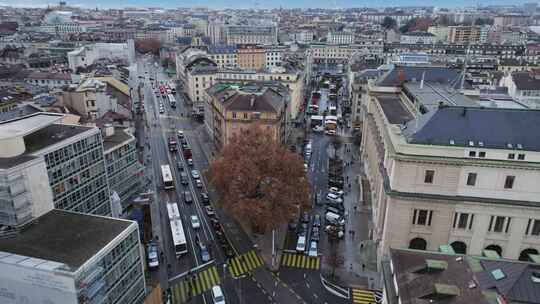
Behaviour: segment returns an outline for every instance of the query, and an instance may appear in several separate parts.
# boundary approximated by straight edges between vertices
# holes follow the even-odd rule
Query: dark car
[[[200,195],[202,203],[207,204],[210,202],[208,194],[204,192],[201,192]]]
[[[304,212],[302,215],[301,221],[304,223],[309,223],[310,219],[309,213],[308,212]]]
[[[316,241],[318,242],[320,239],[320,232],[318,227],[313,227],[311,236],[311,240]]]
[[[191,192],[187,191],[184,191],[184,197],[185,203],[188,203],[189,204],[193,202],[193,198],[192,197]]]
[[[182,162],[178,161],[177,163],[177,167],[179,171],[183,171],[184,169]]]
[[[321,218],[319,214],[316,214],[314,217],[313,223],[313,227],[320,227],[321,225]]]

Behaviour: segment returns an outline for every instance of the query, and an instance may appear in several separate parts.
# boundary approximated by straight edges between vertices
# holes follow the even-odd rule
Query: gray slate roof
[[[518,72],[512,74],[512,78],[518,90],[540,90],[540,79],[538,79],[530,75],[529,72]]]
[[[399,77],[400,71],[403,73],[405,81],[411,81],[415,80],[420,82],[423,74],[424,76],[424,81],[429,82],[436,82],[444,84],[448,84],[454,87],[460,85],[460,71],[456,69],[452,69],[445,67],[426,67],[404,66],[394,67],[387,75],[382,77],[378,84],[381,86],[397,86],[401,85]],[[471,86],[465,82],[465,89]]]
[[[408,122],[403,132],[409,143],[432,145],[450,145],[450,140],[454,141],[454,146],[469,146],[469,141],[473,141],[476,148],[479,142],[483,142],[483,147],[488,148],[508,149],[508,144],[512,144],[512,149],[516,149],[518,144],[522,144],[522,149],[528,151],[540,151],[540,110],[528,110],[493,108],[451,107],[442,107],[419,118],[419,124],[414,120]]]

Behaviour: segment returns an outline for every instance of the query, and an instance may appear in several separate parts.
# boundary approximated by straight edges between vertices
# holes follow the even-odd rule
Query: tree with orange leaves
[[[236,219],[243,224],[248,226],[254,232],[263,233],[282,225],[299,216],[299,212],[309,209],[311,205],[311,190],[303,166],[303,161],[300,156],[289,151],[277,141],[262,127],[257,126],[233,138],[230,143],[223,147],[220,156],[210,165],[210,182],[219,194],[221,207],[229,210]]]
[[[135,49],[139,52],[144,54],[149,53],[151,53],[155,55],[159,55],[159,50],[161,46],[161,44],[159,40],[150,38],[148,39],[136,40],[135,43]]]

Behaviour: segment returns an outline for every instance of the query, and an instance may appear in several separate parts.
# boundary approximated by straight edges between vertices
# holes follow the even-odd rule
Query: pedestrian
[[[351,262],[350,267],[350,271],[354,270],[353,269],[353,265]]]
[[[365,264],[362,264],[362,271],[365,271]]]
[[[356,213],[357,211],[357,207],[356,204],[353,208]]]

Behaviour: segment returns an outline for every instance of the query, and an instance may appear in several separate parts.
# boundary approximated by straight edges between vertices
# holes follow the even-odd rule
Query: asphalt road
[[[191,169],[203,170],[209,166],[207,157],[203,152],[200,141],[202,125],[187,117],[191,109],[184,101],[181,94],[177,94],[177,108],[171,108],[169,102],[154,93],[149,78],[153,78],[158,82],[162,81],[166,83],[169,79],[160,68],[156,68],[150,59],[143,57],[138,64],[138,76],[144,76],[144,99],[146,115],[150,129],[148,134],[148,143],[151,148],[151,166],[153,173],[151,177],[158,202],[152,210],[159,216],[153,216],[154,233],[158,236],[160,246],[164,254],[164,260],[161,264],[159,270],[155,271],[151,276],[157,276],[163,287],[169,286],[169,280],[189,271],[195,274],[211,267],[215,267],[219,276],[224,293],[228,303],[248,303],[253,299],[258,299],[257,303],[270,303],[269,298],[255,281],[248,276],[234,280],[222,265],[226,262],[226,257],[216,242],[216,237],[209,219],[204,211],[200,196],[201,191],[207,192],[204,184],[202,189],[197,188],[189,173],[189,184],[184,186],[180,183],[179,172],[176,164],[180,161],[188,174]],[[188,244],[188,254],[177,259],[174,251],[166,207],[166,203],[176,203],[179,207]],[[176,130],[183,130],[193,154],[193,168],[189,167],[183,156],[181,146],[176,153],[168,151],[167,141],[170,136],[176,136]],[[161,166],[165,164],[169,164],[173,173],[176,185],[174,190],[164,191],[161,179]],[[195,241],[196,235],[209,249],[213,262],[203,268],[195,269],[203,264],[200,254],[200,250]],[[198,296],[191,297],[185,303],[213,303],[208,289],[212,286],[205,285],[206,291]],[[191,215],[197,215],[201,222],[201,227],[197,229],[192,228],[189,219]],[[193,203],[185,204],[183,197],[184,190],[192,193]],[[159,113],[159,105],[161,101],[165,108],[165,113]],[[172,281],[171,285],[177,284],[185,278],[177,278]],[[168,271],[166,264],[172,265]]]

